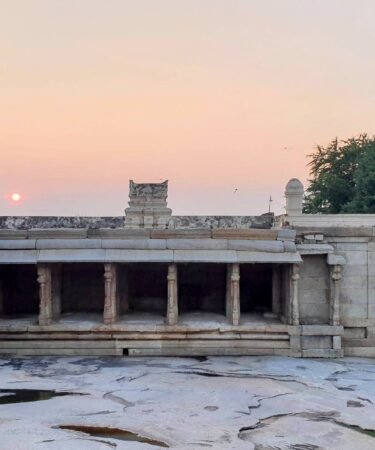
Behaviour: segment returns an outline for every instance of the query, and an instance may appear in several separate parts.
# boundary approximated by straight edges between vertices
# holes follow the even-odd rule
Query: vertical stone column
[[[109,325],[115,323],[118,317],[118,307],[119,305],[117,287],[117,265],[113,263],[106,263],[104,266],[105,295],[103,320],[105,324]]]
[[[226,314],[228,319],[231,324],[235,326],[239,325],[240,319],[240,271],[238,262],[233,264],[228,264],[227,274],[226,309]]]
[[[42,326],[51,324],[52,320],[52,284],[51,267],[46,264],[41,264],[37,266],[37,272],[38,276],[37,280],[39,284],[39,314],[38,323]]]
[[[4,310],[4,295],[3,282],[1,278],[0,279],[0,315],[3,314]],[[1,272],[0,275],[1,277]]]
[[[226,279],[226,316],[228,321],[232,323],[232,315],[231,296],[231,282],[232,268],[232,264],[227,264]]]
[[[281,307],[281,269],[279,265],[273,265],[272,268],[272,313],[278,316],[280,315]]]
[[[168,267],[168,273],[167,277],[168,285],[167,313],[166,322],[169,325],[176,325],[178,321],[178,271],[177,264],[170,264]]]
[[[61,314],[61,306],[62,300],[61,296],[62,292],[62,265],[57,264],[52,267],[52,316],[54,320],[58,320]]]
[[[342,269],[341,265],[331,265],[330,268],[330,325],[340,325],[340,297],[341,289]]]
[[[290,272],[290,325],[299,325],[299,309],[298,290],[299,270],[299,266],[296,264],[292,264]]]

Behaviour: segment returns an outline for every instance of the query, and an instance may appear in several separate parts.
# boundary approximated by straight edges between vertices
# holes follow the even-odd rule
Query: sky
[[[278,214],[283,211],[285,185],[290,178],[297,177],[307,186],[309,156],[318,144],[326,145],[334,138],[345,139],[363,132],[375,134],[375,0],[10,0],[2,0],[0,16],[0,215],[122,215],[128,201],[128,181],[155,182],[169,179],[169,205],[175,214],[260,214],[268,211],[270,195],[273,199],[271,210]],[[17,203],[10,199],[14,192],[22,197]]]

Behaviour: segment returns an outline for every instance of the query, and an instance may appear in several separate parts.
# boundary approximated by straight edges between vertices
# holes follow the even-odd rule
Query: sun
[[[13,193],[11,196],[12,201],[17,202],[19,202],[21,199],[21,195],[17,193]]]

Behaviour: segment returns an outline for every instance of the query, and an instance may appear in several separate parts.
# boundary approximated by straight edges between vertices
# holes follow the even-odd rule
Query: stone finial
[[[290,216],[302,215],[302,210],[304,190],[303,184],[297,178],[293,178],[289,180],[286,186],[285,192],[286,204],[286,215]]]
[[[133,229],[140,228],[166,228],[172,212],[167,206],[168,184],[167,180],[161,183],[136,183],[130,179],[129,188],[129,206],[125,211],[125,227]]]

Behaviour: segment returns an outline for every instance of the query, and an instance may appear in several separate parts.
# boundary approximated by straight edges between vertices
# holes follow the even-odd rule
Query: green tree
[[[371,150],[370,148],[359,158],[358,167],[354,175],[355,187],[355,194],[353,200],[348,203],[344,208],[344,212],[351,213],[375,213],[375,142],[373,142]]]
[[[373,179],[375,168],[374,162],[375,144],[375,137],[370,138],[365,134],[343,141],[334,140],[326,147],[318,146],[316,152],[310,155],[311,160],[309,164],[312,178],[306,192],[304,206],[304,213],[324,213],[331,214],[349,212],[353,213],[368,212],[375,212],[370,206],[371,202],[370,198],[375,195]],[[362,199],[364,194],[367,199]]]

